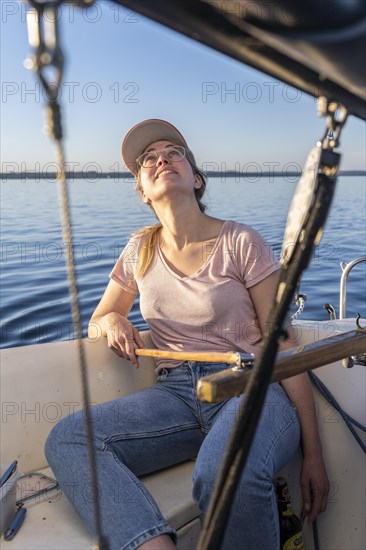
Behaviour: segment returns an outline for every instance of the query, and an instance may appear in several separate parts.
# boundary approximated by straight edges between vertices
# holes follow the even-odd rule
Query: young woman
[[[181,133],[168,122],[152,118],[137,124],[126,135],[122,147],[124,161],[136,178],[142,200],[152,207],[160,223],[145,228],[130,240],[112,271],[109,284],[91,319],[89,332],[91,337],[106,335],[108,345],[116,354],[130,360],[137,368],[138,360],[134,350],[144,346],[139,334],[127,317],[138,292],[140,296],[141,311],[149,326],[154,344],[161,349],[176,350],[257,352],[275,291],[278,266],[269,246],[254,229],[244,224],[208,216],[201,201],[206,185],[205,177],[197,167],[194,157]],[[200,377],[227,368],[226,364],[215,364],[161,360],[157,364],[157,382],[153,387],[97,407],[93,424],[96,438],[96,451],[103,532],[108,538],[111,549],[174,549],[177,536],[137,477],[197,456],[193,479],[193,494],[203,512],[207,510],[216,477],[241,398],[235,398],[216,404],[201,403],[196,399],[195,388]],[[304,454],[301,482],[303,500],[310,522],[325,509],[329,487],[318,436],[313,398],[307,375],[298,375],[279,384],[270,384],[249,457],[238,488],[223,544],[224,549],[279,549],[279,532],[276,502],[272,479],[294,454],[299,444],[300,428]],[[82,412],[60,421],[51,433],[46,445],[46,454],[59,482],[87,526],[93,526],[93,504],[88,496],[88,478],[86,442]]]

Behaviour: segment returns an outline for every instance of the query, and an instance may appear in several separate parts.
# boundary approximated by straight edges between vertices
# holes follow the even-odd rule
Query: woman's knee
[[[282,389],[274,385],[269,388],[267,397],[252,445],[238,487],[238,493],[247,498],[249,494],[267,493],[272,490],[272,480],[274,475],[289,459],[298,446],[298,419],[293,406],[288,400]],[[222,425],[215,424],[203,443],[198,455],[193,476],[193,495],[202,510],[206,509],[211,495],[214,489],[215,482],[227,443],[228,431],[223,431],[222,426],[229,428],[223,422]],[[231,414],[233,405],[229,402],[229,411]]]
[[[81,412],[79,412],[65,417],[58,422],[52,429],[47,438],[44,449],[46,458],[50,466],[55,460],[59,461],[63,448],[65,444],[69,445],[73,443],[82,443],[83,437],[83,420]]]
[[[195,472],[193,479],[193,485],[192,494],[195,501],[196,501],[201,512],[206,512],[208,507],[209,502],[213,491],[214,485],[210,482],[206,481],[200,474]]]
[[[259,493],[267,493],[271,490],[272,484],[272,471],[258,455],[256,458],[249,458],[243,471],[240,477],[236,492],[236,500],[241,503],[250,501],[252,498],[256,498]],[[196,501],[201,511],[205,512],[207,510],[211,496],[214,490],[220,462],[216,462],[216,465],[210,464],[200,462],[196,463],[193,475],[193,497]]]
[[[214,460],[214,456],[203,456],[204,454],[202,447],[200,453],[197,458],[193,474],[193,489],[192,494],[199,507],[202,512],[206,512],[210,498],[213,492],[221,460]]]

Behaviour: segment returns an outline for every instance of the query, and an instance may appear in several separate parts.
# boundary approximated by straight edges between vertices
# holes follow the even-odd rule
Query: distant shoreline
[[[256,178],[281,177],[291,178],[300,177],[301,172],[260,172],[245,172],[245,174],[235,171],[214,172],[209,171],[205,174],[210,178],[221,178],[232,177],[248,179]],[[134,179],[131,173],[127,172],[67,172],[66,175],[69,180],[80,179],[84,179],[91,182],[101,179]],[[27,179],[44,180],[56,180],[56,172],[47,173],[31,172],[26,171],[17,173],[0,173],[0,180],[23,180]],[[362,170],[341,170],[339,176],[366,176],[366,171]]]

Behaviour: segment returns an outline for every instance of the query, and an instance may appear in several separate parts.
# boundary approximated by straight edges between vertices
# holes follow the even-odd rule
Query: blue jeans
[[[164,369],[154,386],[137,393],[93,407],[93,420],[103,533],[108,537],[110,550],[133,550],[148,540],[162,534],[168,534],[175,540],[175,531],[165,520],[153,499],[137,477],[144,475],[197,456],[193,479],[193,495],[202,511],[206,511],[230,432],[238,413],[240,397],[213,404],[201,403],[196,397],[195,389],[199,378],[227,367],[223,364],[186,362],[174,369]],[[279,384],[272,384],[268,390],[262,414],[244,472],[235,499],[222,548],[229,550],[244,549],[279,549],[279,532],[276,502],[272,478],[290,459],[297,449],[299,441],[299,425],[296,410]],[[63,490],[88,528],[93,532],[94,517],[89,475],[83,412],[78,412],[61,420],[53,429],[46,443],[46,456]]]

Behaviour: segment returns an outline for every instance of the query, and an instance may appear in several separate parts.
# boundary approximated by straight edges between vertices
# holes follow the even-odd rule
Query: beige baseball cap
[[[135,175],[137,171],[137,165],[136,160],[142,153],[148,145],[156,141],[163,140],[167,140],[189,149],[186,141],[177,128],[168,122],[160,119],[147,119],[132,127],[127,133],[122,144],[122,156],[125,164],[131,173]],[[194,157],[190,151],[190,155],[194,162]]]

